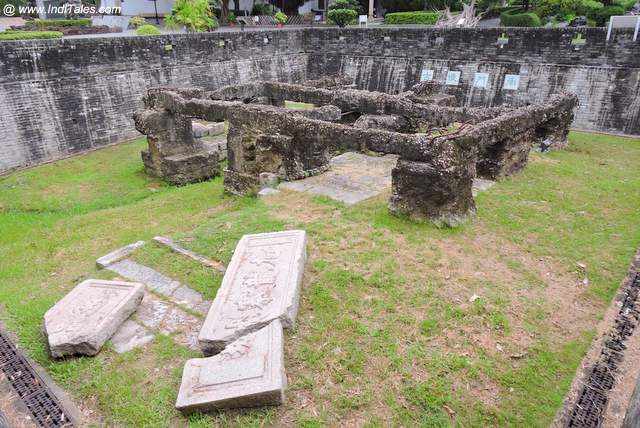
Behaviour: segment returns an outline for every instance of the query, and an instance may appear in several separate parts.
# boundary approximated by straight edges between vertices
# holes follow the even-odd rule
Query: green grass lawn
[[[439,229],[428,224],[416,224],[388,215],[385,195],[351,207],[323,198],[287,192],[263,200],[224,196],[221,179],[177,188],[145,176],[139,154],[145,144],[140,140],[13,174],[0,180],[0,315],[9,328],[18,334],[21,344],[77,401],[90,423],[129,426],[290,425],[311,427],[329,425],[379,426],[384,425],[547,426],[558,410],[579,363],[594,337],[594,329],[615,293],[640,240],[640,140],[572,132],[570,149],[549,154],[533,154],[528,168],[520,174],[504,180],[477,198],[478,218],[456,229]],[[277,408],[223,412],[184,419],[173,407],[185,359],[198,354],[176,344],[170,336],[160,336],[145,348],[118,356],[108,345],[97,357],[51,361],[46,354],[41,328],[43,313],[83,278],[114,276],[95,267],[95,259],[120,246],[159,235],[169,236],[198,253],[227,263],[242,234],[303,228],[309,233],[309,254],[296,329],[285,334],[286,367],[289,383],[286,404]],[[133,258],[186,283],[213,299],[222,277],[214,271],[149,242]]]

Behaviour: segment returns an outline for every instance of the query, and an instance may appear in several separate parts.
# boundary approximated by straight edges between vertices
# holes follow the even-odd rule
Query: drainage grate
[[[626,347],[625,343],[628,338],[632,334],[640,319],[640,304],[638,300],[640,289],[640,272],[636,272],[634,277],[624,291],[622,304],[615,320],[614,325],[604,341],[602,350],[597,362],[591,368],[569,419],[566,425],[568,427],[602,427],[604,414],[607,406],[609,393],[615,384],[615,377],[619,365],[622,361]]]
[[[66,416],[61,405],[42,379],[35,371],[26,359],[8,338],[0,331],[0,368],[5,374],[15,391],[33,415],[34,420],[39,426],[48,428],[65,427],[71,427],[72,425]]]

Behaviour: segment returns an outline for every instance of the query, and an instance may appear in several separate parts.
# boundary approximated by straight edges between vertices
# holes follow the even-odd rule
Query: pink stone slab
[[[281,404],[284,400],[284,391],[286,387],[286,376],[284,371],[283,338],[282,326],[279,320],[275,320],[256,332],[250,333],[227,345],[224,351],[212,357],[188,360],[183,371],[182,382],[175,407],[184,413],[201,412],[224,408],[252,407]]]
[[[306,232],[299,230],[261,234],[245,235],[239,242],[226,272],[221,286],[204,322],[198,338],[200,346],[205,355],[213,355],[224,349],[227,344],[266,325],[275,319],[279,319],[285,328],[293,327],[297,313],[300,289],[306,258]]]

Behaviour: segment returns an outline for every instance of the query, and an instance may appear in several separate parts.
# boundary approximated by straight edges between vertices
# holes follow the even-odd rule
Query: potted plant
[[[229,12],[227,18],[227,20],[229,24],[229,26],[234,27],[237,22],[237,19],[234,12]]]
[[[276,20],[277,26],[278,28],[282,28],[287,21],[288,19],[287,15],[280,11],[274,15],[274,19]]]

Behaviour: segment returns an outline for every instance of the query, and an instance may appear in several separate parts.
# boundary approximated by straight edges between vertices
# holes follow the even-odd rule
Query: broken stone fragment
[[[176,408],[184,413],[203,412],[224,408],[252,407],[281,404],[284,400],[284,391],[286,387],[286,377],[284,368],[282,323],[276,319],[255,332],[246,335],[231,343],[220,353],[212,357],[188,360],[185,366],[176,404]]]
[[[114,263],[130,255],[134,251],[138,248],[142,247],[146,243],[143,241],[139,241],[120,248],[109,253],[101,257],[96,260],[97,265],[101,268],[105,268]]]
[[[138,307],[143,297],[144,291],[144,285],[137,283],[90,279],[80,283],[44,315],[44,331],[47,338],[50,352],[52,357],[57,358],[73,355],[96,355],[100,350],[105,342],[110,339],[120,326]]]
[[[213,355],[223,350],[228,344],[249,333],[256,331],[276,319],[280,320],[285,328],[293,327],[298,308],[300,287],[306,259],[306,232],[299,230],[287,231],[243,236],[236,248],[220,288],[199,334],[199,344],[205,355]]]

